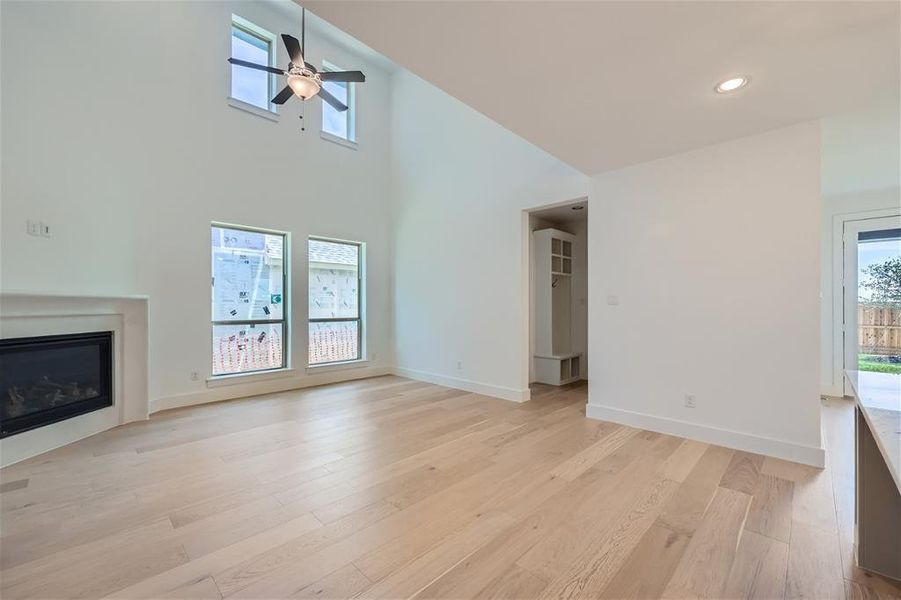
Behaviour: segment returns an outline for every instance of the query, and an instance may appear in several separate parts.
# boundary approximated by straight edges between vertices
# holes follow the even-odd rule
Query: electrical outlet
[[[190,374],[190,379],[193,381],[198,381],[199,379],[199,372],[197,371],[192,371]]]
[[[462,370],[462,361],[457,361],[457,370]]]
[[[607,298],[607,304],[611,306],[615,306],[619,305],[619,301],[618,296],[614,295],[608,295]]]
[[[695,396],[687,393],[684,397],[684,406],[687,408],[696,408],[696,403]]]

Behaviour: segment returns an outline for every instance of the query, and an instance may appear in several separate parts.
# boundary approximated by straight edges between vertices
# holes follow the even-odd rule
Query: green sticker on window
[[[282,301],[282,295],[280,294],[271,294],[271,304],[280,304]]]

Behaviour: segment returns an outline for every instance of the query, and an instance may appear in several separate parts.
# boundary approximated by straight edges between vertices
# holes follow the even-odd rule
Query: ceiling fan
[[[293,94],[305,101],[318,95],[335,109],[342,112],[348,110],[347,106],[322,87],[322,82],[365,82],[365,75],[360,71],[326,71],[320,72],[311,64],[305,62],[302,43],[292,36],[283,33],[281,37],[291,60],[286,70],[250,62],[234,58],[227,59],[231,64],[263,71],[287,77],[287,84],[270,102],[283,105]],[[302,40],[305,40],[305,9],[302,18]]]

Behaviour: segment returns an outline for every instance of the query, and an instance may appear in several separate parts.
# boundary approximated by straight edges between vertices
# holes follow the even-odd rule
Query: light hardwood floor
[[[850,404],[840,399],[824,402],[828,468],[823,470],[584,418],[585,387],[537,388],[533,401],[521,405],[395,377],[381,378],[160,413],[148,421],[118,428],[2,470],[0,561],[3,598],[410,598],[548,598],[552,597],[667,598],[871,598],[899,596],[900,588],[854,569],[852,561],[853,462]]]

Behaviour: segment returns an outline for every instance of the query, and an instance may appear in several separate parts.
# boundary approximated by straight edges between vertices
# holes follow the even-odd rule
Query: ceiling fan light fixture
[[[302,75],[290,75],[287,79],[287,84],[291,89],[295,95],[305,100],[310,98],[319,93],[321,86],[314,78]]]
[[[749,82],[750,78],[746,76],[737,76],[725,80],[717,84],[714,89],[715,93],[723,94],[733,92],[746,86]]]

